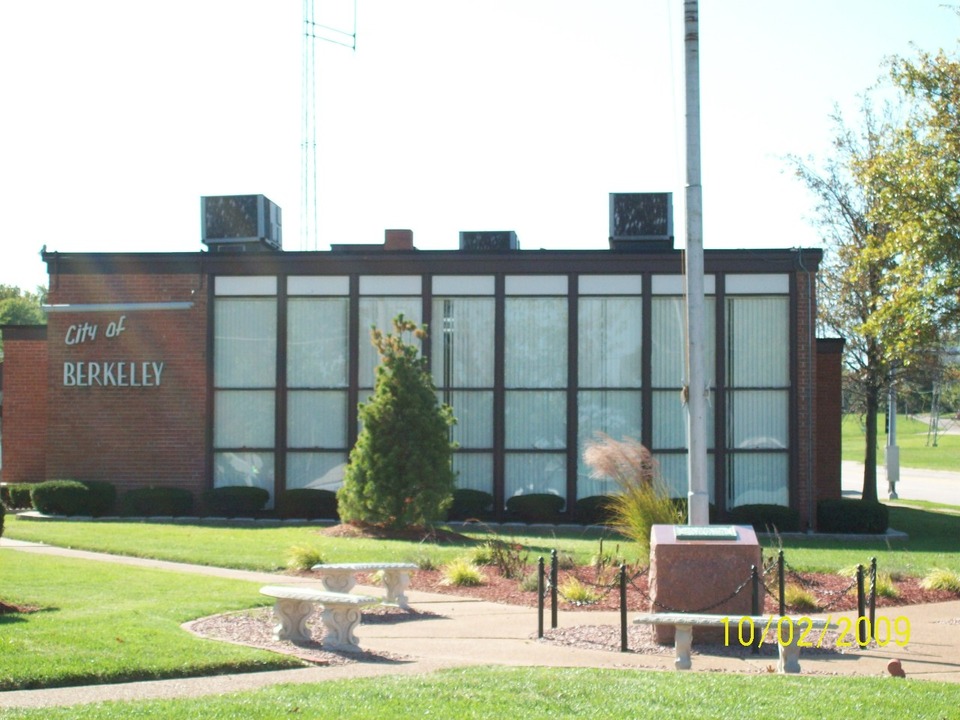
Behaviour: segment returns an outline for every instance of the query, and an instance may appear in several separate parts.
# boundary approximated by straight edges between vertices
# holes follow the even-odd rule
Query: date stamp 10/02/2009
[[[910,641],[910,620],[905,616],[898,616],[892,619],[886,616],[877,616],[872,624],[869,617],[850,618],[842,616],[835,619],[830,615],[822,624],[804,616],[795,619],[791,617],[770,615],[762,629],[752,616],[744,616],[738,619],[726,617],[722,619],[724,630],[724,644],[728,646],[734,641],[745,647],[760,646],[766,641],[767,637],[781,645],[803,647],[823,647],[825,639],[839,648],[864,647],[874,640],[881,648],[893,643],[904,648]],[[830,629],[834,634],[828,636]]]

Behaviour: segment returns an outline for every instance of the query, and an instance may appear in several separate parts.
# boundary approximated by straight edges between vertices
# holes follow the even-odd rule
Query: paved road
[[[900,478],[896,489],[900,500],[922,500],[953,505],[960,507],[960,472],[926,470],[907,468],[900,468]],[[845,461],[842,465],[842,492],[845,497],[859,497],[862,492],[864,467],[862,463]],[[889,491],[885,466],[879,466],[877,470],[877,488],[878,496],[881,500],[889,498]]]

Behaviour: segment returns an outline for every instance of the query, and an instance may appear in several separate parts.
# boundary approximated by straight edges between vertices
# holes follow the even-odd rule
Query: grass
[[[488,530],[470,530],[470,539],[462,543],[442,543],[331,537],[321,534],[316,526],[282,527],[238,527],[173,523],[169,524],[116,521],[30,521],[8,515],[4,536],[15,539],[42,542],[57,546],[213,566],[263,571],[276,571],[284,569],[291,547],[309,547],[320,553],[326,562],[416,562],[424,568],[424,560],[438,566],[454,560],[481,543],[496,537]],[[597,551],[600,535],[594,530],[572,529],[560,531],[526,532],[522,535],[511,535],[511,540],[529,549],[533,562],[539,554],[549,559],[551,548],[575,557],[579,564],[586,564]],[[629,542],[623,542],[623,553],[634,558],[640,557],[639,550]]]
[[[1,550],[3,563],[1,592],[4,602],[41,608],[33,613],[0,615],[0,690],[112,682],[128,680],[244,672],[300,665],[295,659],[249,648],[202,640],[182,630],[181,623],[204,616],[266,604],[254,583],[125,566]]]
[[[928,424],[897,415],[897,444],[900,449],[900,467],[948,471],[956,471],[960,466],[960,434],[939,434],[936,447],[927,444],[928,438]],[[865,434],[859,415],[845,415],[841,425],[842,447],[842,460],[863,462],[865,454]],[[884,453],[887,437],[884,432],[885,416],[881,414],[878,418],[878,462],[883,463]]]
[[[960,702],[960,685],[950,683],[897,681],[886,678],[866,678],[647,672],[627,670],[568,668],[503,668],[471,667],[446,670],[416,677],[393,676],[297,685],[282,685],[254,692],[180,700],[110,703],[96,705],[7,711],[6,720],[155,720],[201,718],[257,720],[284,717],[335,717],[345,720],[360,719],[399,720],[411,717],[469,718],[475,720],[509,717],[518,720],[541,718],[577,720],[606,717],[656,717],[661,720],[702,720],[725,717],[773,720],[841,720],[868,715],[936,720],[955,716]]]

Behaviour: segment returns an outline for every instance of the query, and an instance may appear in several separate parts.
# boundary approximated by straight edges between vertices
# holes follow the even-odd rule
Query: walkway
[[[921,500],[951,505],[960,507],[960,472],[941,471],[906,468],[901,467],[900,478],[896,489],[900,500]],[[860,497],[862,492],[864,465],[858,462],[844,461],[842,465],[842,492],[845,497]],[[877,467],[877,493],[880,500],[886,500],[889,496],[886,468],[882,464]]]
[[[116,700],[191,697],[255,689],[279,683],[311,683],[326,680],[393,674],[419,674],[456,666],[487,665],[672,669],[672,653],[654,655],[563,647],[536,640],[537,615],[535,609],[420,592],[408,592],[412,608],[432,614],[414,622],[362,625],[357,632],[362,647],[375,653],[408,658],[400,662],[359,663],[248,674],[38,690],[0,692],[0,707],[36,707]],[[960,601],[900,608],[895,613],[910,618],[912,640],[906,649],[892,645],[844,654],[801,657],[803,674],[885,676],[888,660],[899,657],[909,678],[960,682]],[[0,539],[0,553],[51,554],[78,559],[129,564],[174,572],[214,575],[260,583],[308,583],[311,579],[115,556]],[[742,658],[694,655],[695,670],[765,673],[775,661],[768,656]],[[587,624],[619,626],[619,613],[605,612],[560,612],[560,628]],[[380,593],[379,589],[357,587],[358,592]]]

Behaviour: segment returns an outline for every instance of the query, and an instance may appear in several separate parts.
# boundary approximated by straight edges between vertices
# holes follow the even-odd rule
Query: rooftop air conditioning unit
[[[459,236],[460,249],[467,251],[491,251],[495,252],[500,251],[518,250],[519,246],[516,231],[460,231]]]
[[[281,209],[263,195],[241,195],[239,196],[206,196],[201,198],[201,211],[202,241],[207,245],[218,250],[227,249],[226,245],[235,246],[239,249],[256,248],[280,251],[282,247],[282,232]]]
[[[641,243],[644,249],[654,246],[658,248],[665,246],[672,250],[673,235],[672,193],[611,193],[609,197],[610,222],[610,242],[619,248],[628,243]]]

